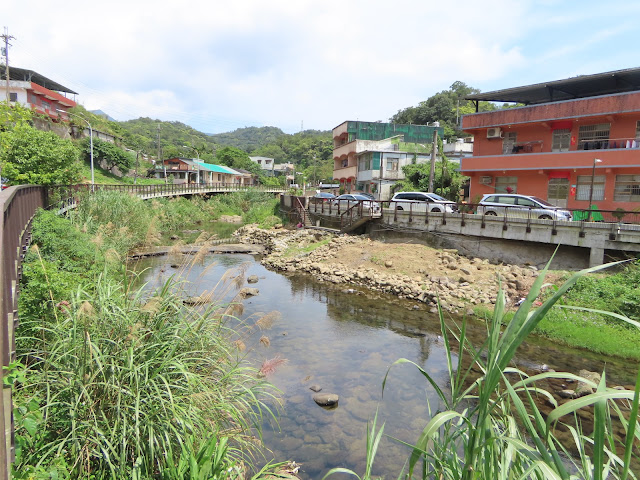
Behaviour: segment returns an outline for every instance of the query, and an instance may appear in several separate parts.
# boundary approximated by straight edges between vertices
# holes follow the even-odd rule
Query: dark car
[[[317,198],[322,199],[323,202],[331,200],[336,198],[336,195],[333,194],[328,192],[319,192],[315,194],[313,198]]]

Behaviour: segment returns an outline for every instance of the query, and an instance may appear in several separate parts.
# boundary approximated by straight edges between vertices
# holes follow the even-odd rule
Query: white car
[[[390,208],[400,211],[404,210],[414,212],[443,212],[452,213],[457,211],[457,207],[456,203],[446,199],[434,193],[422,192],[398,192],[391,198]]]
[[[553,205],[544,200],[534,196],[515,194],[507,194],[497,193],[495,194],[485,194],[478,204],[477,213],[482,215],[491,216],[502,216],[524,218],[530,218],[548,220],[561,220],[572,221],[572,215],[570,211]]]
[[[380,206],[376,201],[372,201],[369,197],[359,194],[343,194],[331,200],[333,206],[340,209],[341,212],[346,210],[351,207],[360,208],[359,205],[361,203],[363,209],[369,210],[374,213],[378,213],[381,211]]]

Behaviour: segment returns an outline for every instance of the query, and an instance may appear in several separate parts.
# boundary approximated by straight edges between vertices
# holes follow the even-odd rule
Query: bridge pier
[[[604,246],[604,242],[599,243],[590,247],[589,267],[593,267],[601,265],[604,263],[604,254],[605,250]]]

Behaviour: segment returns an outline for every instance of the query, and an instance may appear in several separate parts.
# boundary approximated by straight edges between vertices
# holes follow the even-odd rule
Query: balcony
[[[335,168],[333,174],[333,179],[342,179],[355,178],[357,174],[357,166],[346,166],[348,167]]]
[[[599,145],[602,148],[562,152],[548,152],[477,156],[468,157],[461,159],[461,171],[465,173],[476,172],[528,170],[580,169],[592,168],[594,158],[599,158],[607,168],[636,168],[640,162],[640,142],[636,141],[636,147],[632,148],[633,142],[629,139],[602,141]],[[624,140],[624,148],[620,148],[620,140]],[[626,140],[630,140],[630,147],[626,148]]]

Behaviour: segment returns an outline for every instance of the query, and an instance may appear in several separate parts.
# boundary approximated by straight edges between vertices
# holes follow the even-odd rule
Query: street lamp
[[[602,160],[595,158],[593,163],[591,179],[590,191],[589,198],[589,209],[587,218],[587,222],[591,222],[592,212],[592,208],[593,190],[594,186],[595,172],[596,164],[602,162]]]
[[[91,176],[91,180],[92,190],[93,192],[95,187],[94,174],[94,164],[93,141],[93,132],[92,127],[88,120],[78,114],[73,113],[60,109],[56,109],[56,111],[70,115],[75,116],[79,118],[87,124],[90,130],[90,156]]]

